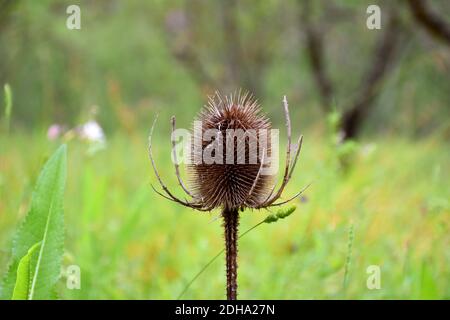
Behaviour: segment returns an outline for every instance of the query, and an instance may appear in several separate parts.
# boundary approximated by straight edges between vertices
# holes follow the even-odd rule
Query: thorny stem
[[[227,300],[237,300],[237,242],[238,234],[239,214],[237,209],[229,209],[225,208],[222,213],[224,221],[224,227],[226,259],[227,287]]]

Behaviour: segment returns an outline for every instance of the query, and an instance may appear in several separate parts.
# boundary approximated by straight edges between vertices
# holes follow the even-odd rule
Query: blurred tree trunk
[[[374,106],[374,102],[387,75],[393,66],[393,62],[399,41],[400,31],[400,22],[394,9],[390,8],[388,12],[387,25],[383,27],[384,30],[375,46],[372,59],[368,64],[368,68],[362,79],[360,86],[355,91],[357,96],[348,106],[344,106],[344,109],[340,126],[343,134],[343,139],[353,139],[357,137],[360,132],[365,120]],[[302,1],[303,5],[302,10],[302,24],[305,35],[305,44],[315,82],[320,95],[322,108],[326,113],[331,111],[334,88],[330,77],[325,67],[325,48],[323,39],[323,35],[310,19],[311,14],[310,1]]]
[[[199,86],[207,91],[218,89],[227,91],[239,89],[248,90],[254,95],[260,97],[263,93],[262,87],[264,71],[268,61],[267,48],[261,44],[249,43],[257,50],[251,50],[244,45],[242,39],[242,31],[239,25],[239,5],[237,0],[228,0],[226,1],[218,1],[219,26],[221,34],[219,47],[224,51],[217,55],[223,57],[221,63],[225,70],[223,75],[217,75],[213,76],[205,62],[201,58],[201,51],[196,44],[208,44],[209,39],[207,39],[198,25],[193,25],[199,21],[198,15],[202,14],[200,8],[201,3],[197,1],[191,1],[187,3],[184,9],[173,12],[166,19],[166,26],[170,38],[168,44],[174,57],[182,64]],[[254,36],[255,42],[261,40]]]
[[[237,21],[237,8],[236,0],[229,0],[227,1],[221,1],[220,3],[221,11],[223,40],[225,52],[225,57],[227,66],[228,76],[231,83],[239,83],[244,84],[243,79],[246,74],[246,67],[242,52],[240,35],[238,30]]]
[[[331,81],[327,75],[325,62],[325,54],[323,46],[323,37],[321,32],[311,19],[311,3],[309,0],[305,0],[303,3],[303,9],[300,16],[306,39],[306,47],[307,53],[315,81],[320,95],[322,110],[327,113],[331,111],[331,107],[333,95],[334,95]]]
[[[437,38],[443,41],[448,45],[450,45],[450,25],[445,20],[440,17],[428,7],[428,1],[424,0],[408,0],[409,7],[412,12],[415,19],[418,23],[422,26],[430,33]]]
[[[0,0],[0,34],[7,28],[9,21],[15,7],[21,1],[17,0]],[[2,63],[0,66],[0,87],[2,90],[4,84],[9,81],[8,76],[10,73],[9,68],[11,67],[6,63]],[[5,50],[8,48],[0,48],[0,58],[4,62],[8,61],[5,56],[7,55]]]
[[[225,50],[229,86],[234,89],[238,86],[245,90],[249,91],[254,95],[258,97],[261,93],[261,76],[265,59],[255,59],[256,67],[252,68],[244,52],[241,35],[239,28],[238,18],[239,10],[237,0],[229,0],[225,1],[220,1],[222,21],[223,42]],[[264,51],[263,49],[258,52]],[[260,64],[257,62],[263,62]]]
[[[169,36],[166,38],[168,46],[172,54],[181,64],[191,77],[203,91],[209,92],[214,89],[217,85],[216,79],[211,75],[205,63],[202,61],[195,44],[197,40],[197,36],[192,25],[196,14],[199,10],[200,5],[198,1],[191,1],[182,8],[172,11],[165,17],[166,33]]]
[[[352,105],[344,112],[342,120],[342,130],[344,135],[344,139],[352,139],[356,138],[360,131],[364,121],[366,119],[374,104],[374,101],[380,90],[384,80],[392,67],[399,41],[399,33],[400,31],[398,18],[392,13],[388,19],[388,23],[375,48],[372,59],[369,65],[367,72],[364,76],[361,86],[357,92],[357,96]]]
[[[19,0],[0,0],[0,33],[7,24],[9,20],[9,18],[15,6],[19,3]]]

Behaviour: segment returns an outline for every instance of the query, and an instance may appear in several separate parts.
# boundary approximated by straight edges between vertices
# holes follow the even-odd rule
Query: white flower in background
[[[87,151],[88,155],[93,155],[106,147],[106,138],[103,130],[99,123],[94,120],[90,120],[78,128],[78,133],[80,138],[85,140],[89,142],[89,147]]]
[[[83,124],[73,128],[68,131],[65,126],[58,124],[53,124],[49,127],[47,132],[47,136],[49,140],[55,140],[62,137],[65,141],[69,141],[75,138],[78,138],[87,142],[88,146],[87,154],[92,155],[96,153],[96,152],[105,148],[106,146],[106,138],[104,132],[102,128],[96,120],[91,120]]]
[[[57,124],[52,124],[48,129],[47,134],[47,138],[50,140],[55,140],[61,136],[64,130],[64,129],[61,125]]]
[[[376,150],[377,149],[377,145],[374,143],[368,143],[370,144],[365,144],[361,149],[361,153],[364,157],[368,157],[372,155]]]
[[[85,139],[91,142],[95,142],[104,143],[105,141],[105,137],[104,132],[100,125],[96,122],[96,121],[92,120],[81,126],[80,131],[80,136]]]

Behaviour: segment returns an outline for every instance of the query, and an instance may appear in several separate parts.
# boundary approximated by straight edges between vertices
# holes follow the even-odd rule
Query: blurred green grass
[[[297,200],[298,210],[287,219],[271,225],[264,224],[239,242],[239,299],[315,299],[352,298],[363,299],[386,298],[450,298],[449,242],[450,180],[448,146],[435,135],[417,142],[393,137],[380,137],[369,144],[363,141],[356,151],[353,165],[345,171],[340,169],[334,148],[319,131],[305,133],[304,149],[286,196],[312,182],[302,201]],[[160,197],[150,189],[150,182],[156,182],[147,157],[147,135],[143,132],[119,133],[108,137],[107,149],[88,156],[86,144],[79,141],[69,141],[67,190],[65,200],[66,228],[66,244],[65,265],[78,264],[81,268],[81,290],[67,290],[63,278],[58,287],[62,299],[175,299],[186,284],[224,245],[220,219],[212,221],[220,212],[205,214],[183,208]],[[0,271],[4,271],[8,262],[12,232],[26,213],[33,185],[42,164],[59,143],[47,141],[44,131],[31,134],[17,132],[11,136],[0,135]],[[225,269],[220,258],[196,281],[184,297],[188,299],[224,299]],[[161,138],[165,132],[157,128],[154,144],[156,160],[164,180],[181,196],[170,160],[170,142]],[[368,290],[366,268],[371,265],[379,265],[381,269],[381,290]],[[267,212],[248,211],[242,214],[240,230],[244,231],[266,217]],[[354,239],[346,291],[343,284],[348,242],[348,229],[354,224]]]

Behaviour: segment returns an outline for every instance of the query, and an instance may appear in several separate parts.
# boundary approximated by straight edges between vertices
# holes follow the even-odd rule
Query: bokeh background
[[[176,115],[178,127],[189,128],[196,114],[216,88],[226,94],[240,88],[253,92],[276,128],[284,129],[281,96],[289,97],[294,136],[305,135],[302,154],[286,196],[313,182],[303,197],[296,200],[297,210],[291,217],[273,224],[262,224],[239,242],[239,297],[243,299],[336,299],[450,298],[450,200],[449,173],[450,107],[450,3],[444,0],[426,1],[324,1],[236,1],[136,1],[0,0],[0,85],[8,84],[14,97],[10,116],[5,115],[2,90],[0,141],[0,273],[6,270],[14,230],[27,212],[33,186],[43,163],[57,146],[66,141],[69,149],[68,180],[65,200],[66,238],[64,266],[75,264],[82,268],[81,290],[68,290],[62,278],[58,291],[62,299],[175,299],[199,270],[224,246],[219,212],[198,213],[176,205],[156,195],[149,186],[155,180],[147,154],[147,136],[154,118],[160,114],[154,135],[154,152],[163,180],[180,195],[170,158],[170,116]],[[225,269],[222,257],[197,278],[183,297],[194,299],[225,298]],[[382,29],[370,31],[366,26],[367,8],[371,3],[381,6]],[[73,3],[81,7],[81,30],[66,29],[67,7]],[[245,231],[266,217],[266,211],[249,211],[242,214],[240,230]],[[381,290],[369,290],[366,285],[369,265],[381,267]]]

